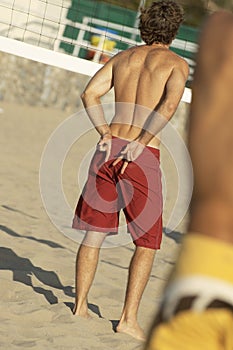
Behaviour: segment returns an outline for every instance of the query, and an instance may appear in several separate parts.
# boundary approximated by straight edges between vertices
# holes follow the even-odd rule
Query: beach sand
[[[100,262],[94,283],[89,295],[89,306],[94,318],[90,321],[72,315],[71,311],[74,301],[74,274],[76,254],[78,243],[64,236],[51,222],[41,200],[39,181],[40,162],[43,150],[51,134],[58,125],[68,117],[67,113],[50,108],[33,107],[1,102],[0,127],[0,173],[1,177],[0,188],[1,197],[0,208],[1,221],[0,226],[1,235],[0,244],[0,349],[50,349],[107,350],[111,348],[122,350],[142,349],[142,343],[127,335],[114,333],[114,327],[119,319],[123,303],[129,263],[134,247],[132,243],[114,248],[101,250]],[[186,217],[173,232],[164,234],[161,250],[157,253],[149,282],[143,296],[139,312],[139,321],[143,329],[147,332],[159,303],[164,285],[175,262],[187,219]],[[71,208],[75,206],[79,189],[77,189],[77,170],[82,154],[85,154],[85,141],[78,153],[73,149],[64,165],[63,184],[66,196]],[[174,181],[174,167],[165,156],[162,160],[163,171],[167,174],[167,198],[165,203],[164,216],[168,216],[174,201],[175,186]],[[97,136],[89,136],[91,144]],[[62,215],[57,207],[57,215]]]

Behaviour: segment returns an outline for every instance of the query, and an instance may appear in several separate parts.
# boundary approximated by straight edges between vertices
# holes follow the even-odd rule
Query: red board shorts
[[[89,168],[88,178],[78,202],[76,209],[72,227],[80,230],[101,232],[115,235],[118,231],[119,219],[119,213],[122,208],[125,215],[128,231],[131,235],[135,245],[152,249],[159,249],[162,237],[162,192],[160,162],[160,153],[159,149],[147,146],[136,160],[128,164],[124,174],[119,174],[123,163],[123,159],[115,166],[111,165],[129,141],[114,137],[112,140],[111,154],[108,161],[105,162],[105,153],[96,149]]]

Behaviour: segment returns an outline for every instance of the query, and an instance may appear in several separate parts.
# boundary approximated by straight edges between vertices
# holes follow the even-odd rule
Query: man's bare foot
[[[139,340],[144,341],[146,340],[146,337],[143,331],[137,322],[133,323],[128,323],[125,321],[120,321],[120,322],[116,328],[116,331],[120,333],[124,333],[129,335]]]
[[[92,319],[93,317],[89,314],[88,309],[85,305],[85,307],[79,307],[75,305],[73,311],[73,315],[82,317],[86,319]]]

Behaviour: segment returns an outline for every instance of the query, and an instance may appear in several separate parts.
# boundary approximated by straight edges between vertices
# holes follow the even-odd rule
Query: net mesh
[[[58,35],[59,30],[61,26],[65,26],[66,15],[70,5],[70,1],[66,0],[1,0],[0,8],[1,10],[0,35],[6,37],[16,39],[31,44],[51,49],[53,49],[55,41]]]

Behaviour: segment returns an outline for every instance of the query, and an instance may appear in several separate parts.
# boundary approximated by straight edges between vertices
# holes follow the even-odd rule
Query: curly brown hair
[[[142,40],[148,45],[152,45],[154,43],[170,44],[175,37],[178,31],[180,25],[184,19],[184,13],[183,9],[179,4],[174,1],[170,0],[162,0],[154,2],[147,8],[141,9],[139,28],[141,35]]]

